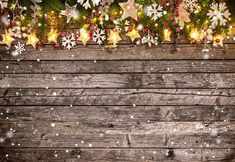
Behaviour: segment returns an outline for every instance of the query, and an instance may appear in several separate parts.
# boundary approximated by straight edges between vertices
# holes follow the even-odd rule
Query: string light
[[[190,38],[194,41],[199,42],[200,40],[200,34],[198,30],[198,29],[195,28],[191,30],[190,34]]]

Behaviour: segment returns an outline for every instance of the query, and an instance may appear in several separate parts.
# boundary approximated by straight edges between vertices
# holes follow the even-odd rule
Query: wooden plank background
[[[21,55],[14,57],[1,46],[0,53],[0,161],[12,161],[16,162],[31,161],[65,161],[124,162],[154,162],[158,161],[169,162],[228,162],[235,161],[235,44],[229,42],[222,48],[210,48],[209,53],[202,53],[202,46],[186,44],[165,44],[152,48],[143,46],[137,47],[133,45],[124,43],[117,48],[110,49],[95,45],[89,45],[85,48],[81,45],[70,51],[55,49],[49,45],[42,49],[36,50],[30,47]],[[176,52],[175,48],[180,48],[182,52]]]

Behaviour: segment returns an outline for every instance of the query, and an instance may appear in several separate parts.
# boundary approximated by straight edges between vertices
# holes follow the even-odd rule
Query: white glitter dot
[[[55,123],[51,123],[51,127],[55,127]]]
[[[4,138],[0,138],[0,143],[3,143],[5,141]]]

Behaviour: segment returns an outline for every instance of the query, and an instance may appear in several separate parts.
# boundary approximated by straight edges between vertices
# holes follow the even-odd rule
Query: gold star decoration
[[[83,28],[81,29],[80,30],[80,36],[78,40],[79,40],[83,43],[84,47],[90,39],[90,36],[88,32]]]
[[[59,35],[58,32],[58,30],[52,28],[48,34],[48,40],[50,42],[48,43],[53,42],[57,44],[57,39]]]
[[[216,47],[220,46],[223,47],[223,43],[224,37],[222,35],[218,35],[214,37],[213,40],[213,46]]]
[[[12,42],[16,40],[13,38],[12,38],[11,34],[6,31],[5,30],[5,34],[2,34],[2,40],[0,44],[5,44],[9,47],[11,47]]]
[[[35,33],[30,33],[32,34],[27,35],[27,39],[28,39],[26,43],[26,45],[31,45],[35,48],[36,48],[36,44],[40,41],[39,40],[36,35]]]
[[[71,7],[72,6],[69,6],[66,2],[65,4],[65,8],[66,6],[65,10],[63,10],[61,11],[61,15],[63,15],[67,17],[67,23],[69,23],[72,18],[76,18],[78,15],[76,11],[77,4]]]
[[[138,4],[136,4],[134,0],[128,0],[128,1],[124,3],[120,3],[120,5],[122,9],[124,12],[122,16],[124,19],[129,18],[127,17],[131,17],[136,20],[137,20],[139,6],[140,7],[142,6]]]
[[[130,31],[126,34],[126,35],[130,37],[132,41],[132,43],[135,39],[140,38],[140,36],[138,30],[134,29]]]
[[[164,29],[164,41],[171,41],[171,34],[173,32],[168,29]]]
[[[117,43],[122,40],[121,37],[120,37],[118,32],[114,30],[111,30],[109,35],[108,40],[110,42],[114,45],[116,46]]]

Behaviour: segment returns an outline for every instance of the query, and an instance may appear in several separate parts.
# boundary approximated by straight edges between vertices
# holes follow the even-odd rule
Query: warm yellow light
[[[35,33],[30,33],[32,34],[27,35],[27,39],[28,39],[26,43],[26,45],[31,45],[35,48],[36,48],[36,44],[40,41],[39,40],[36,35]]]
[[[85,46],[90,39],[90,36],[88,32],[83,28],[81,29],[80,30],[80,36],[78,40],[80,40]]]
[[[12,38],[11,34],[6,31],[5,30],[5,34],[0,35],[2,36],[2,40],[0,44],[5,44],[9,47],[11,47],[12,42],[16,40],[13,38]]]
[[[110,34],[108,38],[108,42],[109,41],[114,45],[115,45],[120,41],[122,40],[120,37],[118,32],[114,30],[112,30],[111,29]]]
[[[52,42],[56,43],[57,45],[57,39],[59,35],[58,32],[59,31],[52,28],[48,34],[48,39],[49,43]]]
[[[168,29],[164,29],[163,34],[164,32],[164,41],[171,41],[171,33],[173,32]]]
[[[198,30],[196,29],[192,29],[192,31],[190,33],[190,38],[197,42],[200,41],[200,34]]]
[[[218,47],[219,46],[223,47],[223,42],[224,38],[223,35],[215,35],[217,36],[213,37],[213,46]]]
[[[126,35],[130,37],[132,41],[132,43],[135,39],[140,38],[140,36],[137,30],[135,29],[133,29],[133,30],[127,33]]]
[[[100,16],[99,19],[99,21],[103,21],[104,20],[103,16]]]

